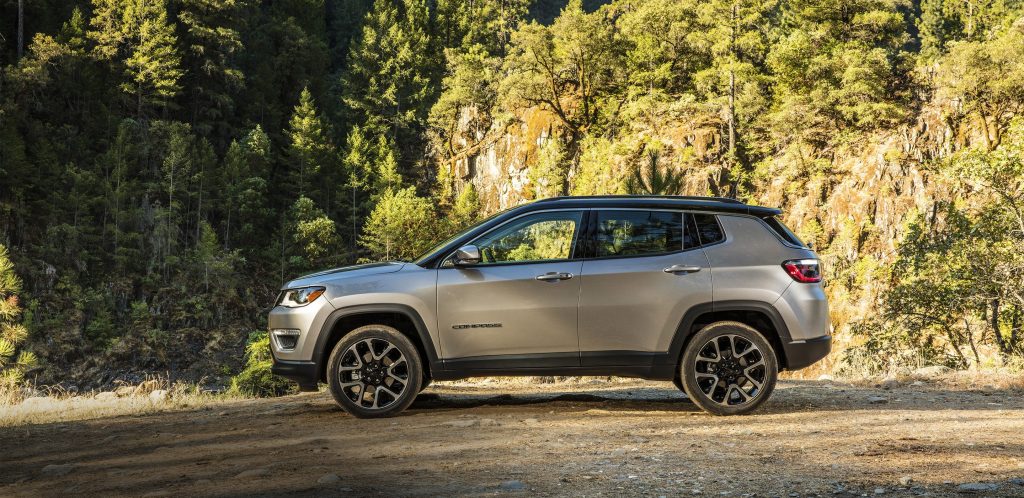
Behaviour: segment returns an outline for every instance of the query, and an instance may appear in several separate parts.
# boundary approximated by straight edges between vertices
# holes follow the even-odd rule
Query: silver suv
[[[521,206],[494,215],[433,248],[415,261],[382,263],[341,268],[301,277],[286,284],[269,316],[274,373],[296,381],[302,390],[315,390],[325,381],[338,404],[357,418],[389,416],[404,410],[431,381],[499,375],[610,375],[674,381],[699,408],[716,415],[742,414],[755,409],[770,397],[780,371],[801,369],[825,357],[831,349],[829,314],[816,255],[776,218],[781,211],[722,198],[601,196],[553,198]]]

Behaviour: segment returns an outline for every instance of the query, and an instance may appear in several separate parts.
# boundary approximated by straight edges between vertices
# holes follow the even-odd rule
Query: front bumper
[[[787,370],[799,370],[815,363],[828,355],[831,350],[832,344],[832,337],[827,335],[826,336],[810,339],[793,341],[783,344],[784,351]]]
[[[289,361],[279,360],[275,357],[271,368],[271,372],[276,375],[292,380],[298,384],[300,391],[309,392],[318,390],[319,374],[319,370],[317,364],[311,361]]]
[[[327,319],[334,310],[328,299],[323,296],[306,306],[294,308],[275,306],[268,314],[268,328],[271,334],[271,348],[275,359],[289,362],[316,361],[314,356],[317,340]],[[274,330],[286,331],[293,334],[291,347],[284,347],[275,336]]]

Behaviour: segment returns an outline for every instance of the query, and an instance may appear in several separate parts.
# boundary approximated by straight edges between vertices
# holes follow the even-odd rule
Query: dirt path
[[[941,496],[961,494],[975,487],[982,496],[1024,496],[1024,395],[1018,390],[959,391],[933,385],[905,386],[887,390],[828,382],[785,381],[762,412],[746,417],[713,418],[698,411],[667,383],[598,383],[568,386],[483,384],[431,387],[404,416],[382,420],[356,420],[339,411],[326,393],[220,404],[199,410],[0,429],[0,495],[25,496],[78,494],[174,496],[185,495],[466,495],[519,494],[523,495],[782,496],[865,494]]]

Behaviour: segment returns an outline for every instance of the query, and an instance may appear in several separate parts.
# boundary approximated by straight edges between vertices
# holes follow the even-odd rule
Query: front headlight
[[[308,287],[293,289],[288,289],[283,291],[278,301],[277,305],[291,308],[302,307],[307,305],[322,295],[326,291],[325,287],[314,286],[316,287]]]

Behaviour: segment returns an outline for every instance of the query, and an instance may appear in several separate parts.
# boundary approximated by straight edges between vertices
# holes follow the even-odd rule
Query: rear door
[[[590,253],[582,268],[579,327],[582,365],[627,365],[648,362],[652,357],[651,353],[667,351],[682,316],[691,306],[712,302],[711,273],[707,259],[699,243],[689,214],[680,211],[608,209],[594,211],[591,217],[589,248]]]

